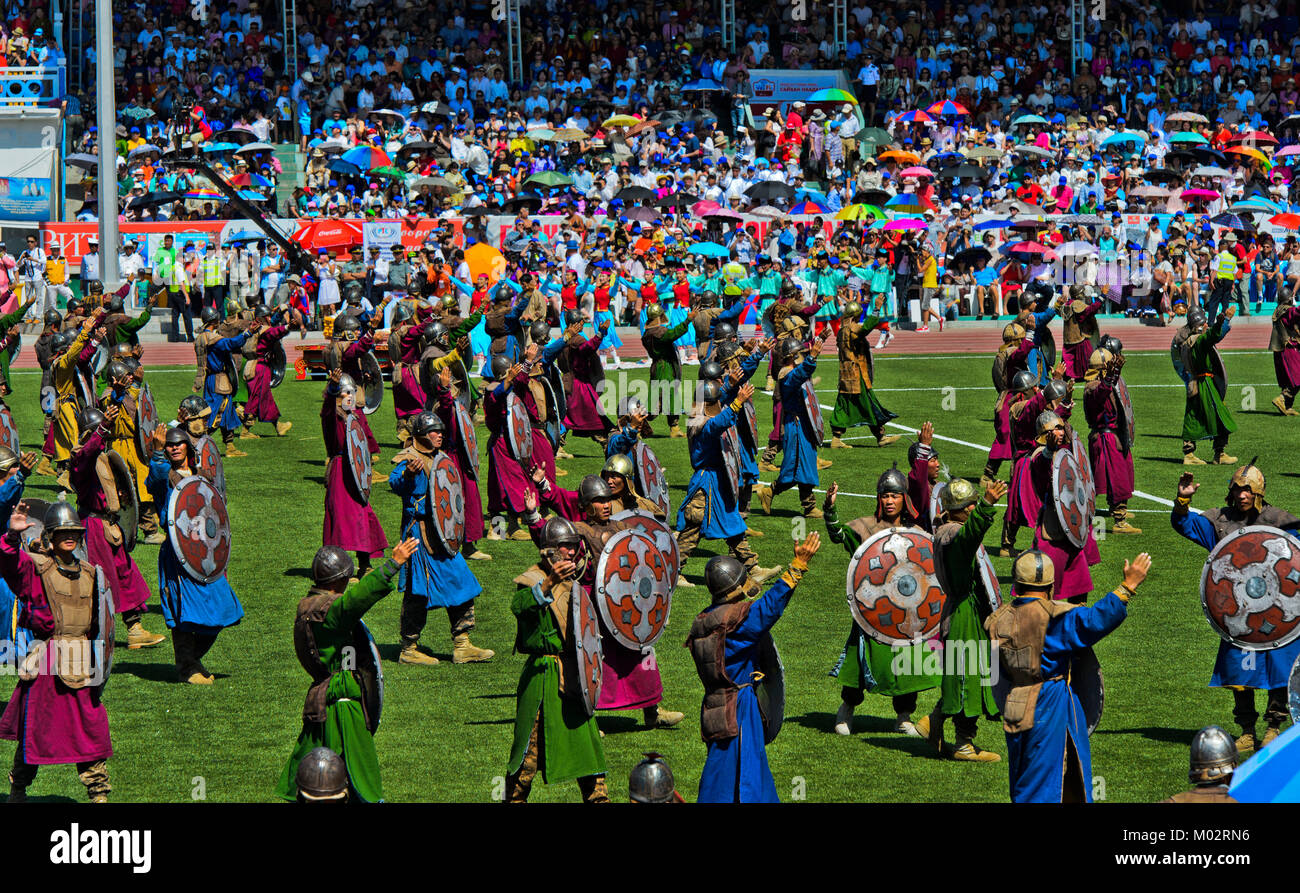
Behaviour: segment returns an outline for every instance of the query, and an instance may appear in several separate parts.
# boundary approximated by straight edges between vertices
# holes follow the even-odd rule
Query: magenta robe
[[[85,441],[72,455],[69,476],[76,498],[79,515],[86,527],[85,545],[88,562],[102,568],[107,582],[111,588],[117,612],[121,613],[142,608],[149,600],[150,590],[137,566],[123,544],[116,546],[110,545],[105,534],[104,521],[91,513],[107,511],[107,502],[95,468],[97,457],[107,449],[101,428],[88,435]]]
[[[369,554],[373,558],[381,557],[388,544],[384,531],[372,507],[360,499],[351,480],[350,470],[346,467],[345,422],[334,407],[334,398],[328,395],[323,402],[321,417],[323,435],[328,457],[322,544],[336,546],[349,551]],[[357,418],[364,418],[360,412],[355,412]]]
[[[1061,356],[1061,361],[1064,367],[1064,373],[1067,378],[1075,380],[1082,380],[1088,368],[1088,363],[1094,349],[1091,341],[1086,338],[1078,343],[1064,346]],[[1075,315],[1077,319],[1086,321],[1093,318],[1104,306],[1104,301],[1096,301],[1088,305],[1083,311]]]
[[[1274,353],[1273,357],[1276,377],[1279,387],[1286,389],[1300,388],[1300,350],[1289,344],[1282,350]],[[1277,322],[1288,328],[1294,327],[1296,323],[1300,321],[1300,308],[1293,307],[1279,315]]]
[[[1115,389],[1110,381],[1103,379],[1085,392],[1085,415],[1092,430],[1089,439],[1089,454],[1097,494],[1107,494],[1112,503],[1128,500],[1133,494],[1135,483],[1134,465],[1131,453],[1121,451],[1116,429],[1120,422],[1116,408],[1116,401],[1111,399]]]
[[[622,710],[639,709],[656,705],[662,700],[663,688],[657,662],[650,660],[639,650],[630,649],[616,640],[605,626],[604,617],[600,616],[602,653],[604,670],[597,709],[608,710]],[[580,509],[578,492],[552,486],[544,498],[544,503],[562,517],[572,521],[583,521],[586,517]],[[588,556],[587,569],[582,581],[593,601],[601,597],[595,590],[596,565],[600,556]],[[534,541],[540,545],[540,535],[544,525],[544,521],[533,526]]]
[[[271,368],[269,363],[272,350],[288,334],[288,328],[283,325],[270,328],[259,334],[256,346],[256,358],[253,377],[247,381],[248,397],[245,407],[245,419],[273,423],[279,420],[281,413],[273,397],[273,391],[271,387]]]
[[[1066,539],[1048,540],[1045,535],[1041,516],[1035,528],[1034,547],[1043,552],[1052,560],[1055,569],[1053,596],[1055,600],[1063,600],[1078,596],[1085,596],[1092,592],[1093,586],[1089,566],[1100,562],[1099,551],[1089,528],[1087,539],[1082,548],[1076,547]],[[1025,463],[1030,469],[1030,489],[1042,493],[1051,493],[1051,475],[1052,453],[1045,448],[1039,450]],[[1039,513],[1054,511],[1054,503],[1043,502]]]
[[[569,361],[572,374],[572,387],[567,404],[567,414],[562,423],[577,436],[604,435],[615,427],[600,407],[600,397],[592,381],[601,380],[601,362],[599,350],[604,337],[602,332],[595,336],[569,348]]]
[[[360,387],[362,380],[360,362],[363,355],[373,350],[373,336],[367,329],[356,341],[349,344],[342,353],[341,366],[343,373],[349,375]],[[371,430],[365,413],[358,409],[357,415],[367,439],[371,456],[379,454],[379,447],[376,439]],[[382,381],[378,386],[382,387]]]
[[[1036,521],[1041,503],[1041,498],[1029,481],[1029,459],[1036,447],[1036,423],[1038,415],[1046,408],[1046,397],[1040,392],[1025,400],[1025,409],[1020,412],[1018,417],[1011,417],[1008,409],[1011,449],[1015,460],[1008,488],[1007,523],[1013,527],[1032,526]]]
[[[53,672],[42,672],[30,681],[19,681],[0,720],[0,739],[18,741],[23,762],[34,765],[90,762],[110,758],[113,754],[106,709],[90,686],[70,690]],[[54,634],[54,620],[32,558],[18,549],[9,535],[0,538],[0,573],[22,602],[19,624],[31,630],[37,639],[47,639]]]
[[[506,390],[498,385],[484,393],[483,402],[486,424],[489,431],[488,451],[488,495],[487,510],[489,515],[496,515],[508,510],[517,514],[526,512],[525,499],[530,492],[537,498],[538,493],[530,477],[511,453],[506,436]]]

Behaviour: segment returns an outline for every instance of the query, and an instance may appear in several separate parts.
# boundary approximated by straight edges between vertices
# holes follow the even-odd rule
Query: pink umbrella
[[[1180,194],[1180,197],[1185,199],[1208,200],[1216,199],[1220,197],[1220,192],[1213,190],[1194,188],[1184,189]]]
[[[692,213],[697,216],[703,216],[715,211],[721,210],[722,206],[718,203],[710,200],[703,200],[691,206]]]
[[[901,218],[889,222],[884,225],[883,229],[888,231],[909,230],[922,230],[928,228],[928,223],[924,219],[912,218]]]
[[[1276,159],[1298,155],[1300,155],[1300,145],[1289,145],[1277,151],[1274,156],[1274,159]]]
[[[738,221],[743,219],[742,215],[728,208],[720,208],[713,211],[709,211],[700,216],[707,217],[734,220]]]
[[[924,166],[912,166],[902,170],[899,176],[906,177],[916,177],[931,178],[935,177],[934,173]]]

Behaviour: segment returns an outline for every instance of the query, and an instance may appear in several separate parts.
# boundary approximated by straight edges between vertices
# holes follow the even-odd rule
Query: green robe
[[[1210,357],[1214,347],[1227,334],[1227,326],[1212,327],[1192,340],[1187,349],[1188,360],[1187,371],[1197,384],[1197,394],[1187,396],[1182,436],[1184,441],[1196,441],[1229,434],[1236,431],[1236,425],[1213,382]]]
[[[890,697],[929,690],[939,685],[939,675],[927,672],[926,658],[929,653],[928,644],[922,643],[897,650],[864,634],[856,621],[851,621],[851,630],[839,663],[830,675],[837,678],[842,687],[855,688]],[[831,512],[824,517],[830,541],[841,543],[851,556],[861,544],[862,538],[850,527],[839,523],[835,513]],[[895,673],[896,666],[904,671]]]
[[[871,388],[872,383],[859,372],[859,392],[855,394],[840,392],[837,396],[836,403],[829,420],[830,427],[835,430],[861,426],[868,426],[874,429],[898,417],[882,405],[874,395]],[[861,349],[868,352],[872,349],[867,341],[870,334],[877,326],[886,321],[885,317],[869,315],[863,320]],[[841,356],[842,370],[845,362]]]
[[[484,315],[481,309],[464,318],[461,323],[449,330],[448,335],[448,344],[453,347],[461,337],[468,337],[470,333],[478,324]],[[468,364],[462,363],[466,371],[466,375],[462,384],[465,385],[471,406],[477,406],[479,399],[479,393],[473,382],[473,378],[469,374]],[[389,358],[391,362],[396,363],[397,358]]]
[[[21,321],[32,302],[28,301],[21,304],[15,311],[0,318],[0,341],[8,335],[10,329]],[[6,350],[0,350],[0,380],[10,384],[11,391],[13,386],[10,376],[10,352]]]
[[[383,798],[379,764],[373,738],[367,727],[362,704],[363,691],[355,673],[342,667],[346,656],[353,663],[354,630],[366,612],[391,591],[399,567],[389,559],[351,586],[331,606],[324,620],[315,625],[314,634],[321,660],[332,671],[328,686],[326,718],[323,723],[304,723],[296,746],[286,765],[276,789],[277,795],[289,801],[297,797],[296,775],[300,761],[313,749],[324,746],[334,751],[344,759],[352,788],[363,802],[381,802]]]
[[[946,632],[942,636],[944,644],[944,673],[940,682],[941,695],[938,710],[946,716],[959,716],[997,718],[999,714],[989,682],[990,662],[997,659],[991,653],[988,634],[984,628],[978,594],[977,551],[993,522],[995,510],[981,498],[967,519],[952,536],[943,524],[936,533],[936,564],[942,562],[942,578],[947,596],[945,611]],[[963,648],[964,665],[960,665],[952,651],[956,645]]]
[[[670,385],[661,385],[657,391],[652,387],[648,409],[654,414],[680,415],[683,407],[680,383],[681,373],[676,354],[676,340],[686,333],[691,325],[692,320],[688,317],[672,327],[664,326],[661,334],[648,336],[643,332],[642,341],[650,361],[650,381],[655,382],[670,382]]]
[[[598,727],[577,697],[562,695],[560,691],[560,655],[573,646],[560,631],[550,605],[537,604],[532,587],[520,585],[510,607],[517,619],[515,651],[526,656],[518,687],[514,734],[508,767],[510,774],[517,772],[522,764],[534,724],[539,721],[539,773],[546,784],[563,782],[606,772],[606,765]]]

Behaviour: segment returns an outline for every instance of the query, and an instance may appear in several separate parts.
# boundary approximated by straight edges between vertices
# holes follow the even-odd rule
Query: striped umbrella
[[[374,146],[358,146],[344,153],[340,158],[344,161],[354,165],[363,171],[369,171],[381,167],[391,165],[392,161],[386,153]]]
[[[925,110],[932,116],[965,116],[971,113],[961,104],[948,100],[944,100],[934,103]]]
[[[806,200],[797,204],[791,208],[789,213],[793,215],[821,214],[826,213],[828,209],[824,206],[810,200]]]
[[[932,117],[923,110],[918,109],[902,113],[895,119],[900,122],[911,123],[934,123],[934,118]]]

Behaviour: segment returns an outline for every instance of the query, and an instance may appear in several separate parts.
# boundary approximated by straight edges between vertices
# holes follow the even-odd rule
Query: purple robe
[[[271,384],[272,373],[270,363],[272,351],[288,333],[288,328],[284,326],[275,326],[267,329],[259,335],[256,346],[256,358],[253,377],[247,381],[248,397],[245,407],[245,419],[273,423],[279,420],[281,413],[274,399]]]
[[[1097,494],[1107,494],[1112,504],[1128,500],[1133,494],[1135,478],[1132,454],[1122,452],[1116,430],[1120,422],[1118,415],[1114,384],[1109,379],[1102,379],[1086,388],[1084,401],[1085,413],[1091,432],[1089,439],[1089,454]]]
[[[1014,528],[1033,525],[1038,517],[1041,499],[1029,481],[1029,458],[1036,447],[1036,421],[1038,416],[1046,407],[1046,397],[1040,391],[1024,402],[1024,409],[1012,416],[1008,406],[1008,416],[1010,428],[1011,448],[1014,458],[1013,470],[1008,489],[1007,524]]]
[[[138,568],[125,547],[125,542],[113,547],[106,538],[103,520],[92,513],[107,513],[107,502],[96,471],[97,457],[107,449],[102,430],[97,429],[88,436],[83,444],[72,454],[69,478],[76,496],[79,515],[86,527],[85,545],[88,562],[101,567],[112,592],[117,613],[122,613],[143,607],[149,599],[150,590]]]
[[[1076,547],[1066,539],[1050,540],[1045,535],[1042,513],[1054,510],[1054,502],[1042,502],[1035,532],[1034,547],[1048,556],[1053,562],[1055,570],[1053,589],[1053,599],[1059,600],[1088,595],[1094,589],[1089,566],[1100,562],[1099,552],[1090,528],[1083,548]],[[1023,463],[1029,467],[1029,488],[1040,493],[1051,493],[1052,451],[1044,447],[1035,452],[1031,458]]]
[[[506,390],[498,385],[485,393],[483,402],[486,424],[489,431],[488,454],[488,495],[487,510],[489,515],[497,515],[508,509],[520,515],[526,511],[525,501],[529,492],[538,497],[537,491],[530,477],[514,457],[507,442],[506,423]]]
[[[1300,389],[1300,352],[1293,342],[1287,342],[1283,349],[1274,353],[1274,368],[1279,387],[1286,389]],[[1277,323],[1289,330],[1294,328],[1300,320],[1300,308],[1293,307],[1279,315]]]
[[[91,686],[70,690],[53,672],[41,672],[31,681],[19,681],[0,720],[0,739],[18,741],[23,762],[34,765],[91,762],[112,757],[112,749],[106,710]],[[20,551],[9,535],[0,538],[0,574],[21,600],[20,625],[31,630],[38,639],[49,639],[55,632],[54,619],[44,593],[43,583],[30,556]]]
[[[373,336],[369,331],[365,331],[357,341],[353,342],[342,352],[341,367],[343,373],[352,377],[358,388],[362,388],[362,380],[360,362],[363,355],[373,350]],[[359,409],[356,414],[367,439],[368,446],[371,456],[378,455],[380,451],[377,441],[369,425],[365,413]],[[382,388],[382,381],[378,386]]]
[[[350,551],[369,554],[373,558],[381,557],[388,544],[384,531],[372,507],[361,500],[351,479],[351,471],[346,467],[345,420],[335,408],[333,397],[327,394],[322,406],[321,419],[323,435],[328,457],[322,544],[335,546]],[[364,418],[359,411],[354,416]]]
[[[598,352],[604,335],[600,333],[569,348],[569,361],[572,374],[572,385],[567,404],[567,414],[562,423],[577,436],[604,435],[615,427],[600,407],[600,397],[593,382],[602,380],[601,360]]]

